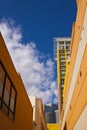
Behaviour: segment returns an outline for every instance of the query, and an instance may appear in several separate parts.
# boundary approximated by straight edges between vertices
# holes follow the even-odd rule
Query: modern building
[[[0,32],[0,130],[32,130],[32,124],[33,112],[31,104],[28,96],[26,92],[25,87],[23,83],[20,75],[16,70],[10,56],[4,41]]]
[[[53,123],[51,124],[55,123],[59,123],[59,112],[60,111],[57,110],[53,111],[45,113],[46,121],[46,123],[50,124]]]
[[[66,65],[68,60],[70,60],[70,38],[66,38],[68,37],[64,38],[54,38],[54,57],[57,62],[57,66],[58,80],[58,98],[59,110],[60,113],[59,113],[60,117],[61,115],[60,112],[61,114],[62,109],[63,105],[64,91],[65,76],[66,74]]]
[[[52,123],[53,124],[54,123],[58,123],[59,122],[58,117],[58,113],[59,113],[58,109],[58,105],[57,104],[49,103],[50,104],[45,104],[44,107],[45,115],[46,119],[46,123]]]
[[[45,113],[53,111],[58,110],[58,104],[50,103],[49,104],[45,104],[44,107],[44,109]]]
[[[45,113],[46,121],[48,123],[56,123],[56,116],[55,111],[53,111]]]
[[[59,130],[59,115],[58,104],[48,103],[50,104],[45,104],[44,107],[45,114],[47,126],[47,130]]]
[[[66,88],[64,93],[64,97],[63,106],[61,114],[62,114],[62,118],[60,120],[61,126],[61,130],[87,130],[87,0],[76,0],[77,6],[77,10],[76,21],[77,22],[73,23],[72,30],[71,40],[70,47],[70,56],[71,54],[70,61],[67,75],[66,82]]]
[[[33,130],[47,130],[47,126],[45,117],[45,113],[44,112],[42,100],[37,98],[34,96],[30,96],[29,95],[30,99],[33,109]]]

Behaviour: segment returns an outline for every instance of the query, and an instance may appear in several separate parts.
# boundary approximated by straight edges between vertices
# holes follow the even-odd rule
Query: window
[[[8,112],[9,110],[7,106],[3,101],[2,103],[2,110],[7,116],[8,114]]]
[[[0,98],[2,98],[3,87],[5,75],[5,73],[0,63]]]
[[[66,41],[66,45],[69,45],[70,47],[70,41]]]
[[[64,79],[61,79],[61,83],[64,83]]]
[[[62,50],[64,49],[64,46],[59,46],[59,49]]]
[[[16,93],[13,87],[12,89],[10,102],[10,108],[13,113],[14,111],[15,100],[16,96],[15,98],[16,94]]]
[[[65,41],[59,41],[60,46],[62,44],[63,46],[64,42]]]
[[[64,50],[59,50],[59,52],[62,56],[63,55],[65,54]]]
[[[66,46],[66,48],[68,51],[70,47],[68,46]]]
[[[16,97],[17,93],[10,79],[3,66],[0,61],[0,107],[3,112],[10,118],[8,119],[14,120],[15,112],[16,101]]]
[[[5,86],[4,95],[4,99],[3,97],[4,102],[8,105],[9,104],[9,100],[11,88],[11,83],[9,79],[7,78],[9,77],[6,77]]]

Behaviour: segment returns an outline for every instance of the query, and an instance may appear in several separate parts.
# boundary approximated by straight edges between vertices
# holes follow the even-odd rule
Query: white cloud
[[[22,42],[22,34],[20,28],[20,26],[16,26],[12,20],[9,21],[3,20],[0,22],[0,30],[4,38],[6,44],[11,56],[15,66],[18,72],[20,72],[22,78],[25,85],[26,89],[29,94],[30,95],[34,95],[38,97],[43,99],[44,103],[57,102],[57,84],[55,79],[54,81],[54,63],[51,58],[50,58],[46,56],[40,52],[38,50],[35,44],[36,43],[30,42],[32,43],[26,43]]]

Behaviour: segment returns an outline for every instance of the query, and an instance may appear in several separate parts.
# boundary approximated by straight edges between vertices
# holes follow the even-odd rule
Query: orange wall
[[[68,129],[71,130],[71,129],[76,122],[85,106],[87,105],[87,45],[86,47],[83,60],[81,65],[77,80],[75,87],[75,88],[71,102],[70,107],[70,109],[67,117],[67,121]]]
[[[67,92],[65,98],[66,100],[66,97],[68,94],[67,95],[70,86],[72,74],[73,70],[76,57],[78,46],[79,41],[80,39],[80,35],[81,33],[83,20],[85,12],[86,6],[86,0],[83,1],[81,0],[78,8],[77,17],[75,25],[74,29],[75,27],[74,35],[73,39],[72,38],[71,43],[73,41],[73,46],[72,47],[73,53],[71,53],[70,65],[69,69],[69,73],[67,82],[67,86],[66,90]],[[66,101],[63,103],[65,103],[64,106],[66,103]]]
[[[32,107],[27,94],[24,86],[20,76],[16,71],[11,59],[5,44],[1,35],[0,33],[0,59],[4,66],[6,70],[6,71],[8,74],[17,92],[16,108],[15,116],[15,120],[13,121],[9,120],[9,119],[0,109],[0,129],[3,130],[8,130],[6,129],[13,130],[32,130]]]
[[[83,109],[87,103],[87,85],[86,87],[87,81],[87,45],[84,53],[84,55],[83,60],[79,72],[76,84],[75,83],[75,88],[71,102],[70,106],[66,120],[67,130],[72,130],[73,127],[81,113]],[[73,42],[71,57],[69,71],[68,75],[67,84],[66,92],[64,100],[64,107],[63,109],[65,110],[68,94],[71,81],[73,70],[74,66],[77,53],[78,46],[79,42],[82,29],[82,26],[85,12],[87,3],[87,0],[79,0],[78,9],[76,21],[74,29],[74,37],[73,37],[71,42]],[[82,73],[82,76],[80,76],[80,73]]]
[[[67,86],[66,91],[67,91],[64,102],[64,110],[65,108],[66,101],[67,99],[66,98],[68,94],[69,86],[70,88],[71,79],[73,71],[75,61],[78,47],[79,42],[80,38],[81,31],[82,29],[82,25],[84,17],[86,6],[86,2],[87,0],[82,1],[84,0],[80,0],[79,3],[79,5],[77,15],[75,26],[74,28],[75,28],[74,32],[74,36],[72,40],[70,41],[74,43],[71,44],[73,44],[72,48],[71,52],[72,50],[70,61],[69,74],[68,75]]]

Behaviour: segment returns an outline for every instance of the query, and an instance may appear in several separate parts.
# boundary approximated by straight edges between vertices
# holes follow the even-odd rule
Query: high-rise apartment
[[[60,112],[61,112],[63,104],[63,99],[64,93],[63,95],[64,91],[64,86],[66,71],[66,66],[67,60],[70,60],[70,38],[54,38],[54,57],[57,62],[57,67],[58,81],[58,96],[59,108]]]

